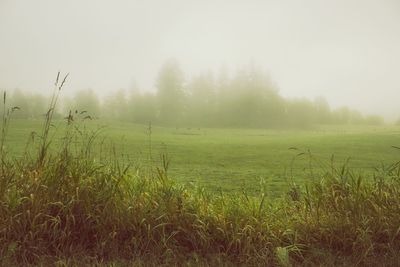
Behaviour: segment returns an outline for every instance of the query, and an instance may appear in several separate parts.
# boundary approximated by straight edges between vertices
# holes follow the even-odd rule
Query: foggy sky
[[[106,1],[96,0],[0,0],[0,89],[40,90],[45,94],[50,93],[57,70],[71,73],[66,90],[92,88],[103,95],[110,91],[122,88],[129,89],[136,83],[142,90],[154,90],[156,75],[163,62],[170,58],[176,58],[188,79],[194,74],[210,69],[217,72],[222,68],[227,68],[233,73],[243,65],[254,64],[268,72],[283,96],[312,98],[324,96],[333,107],[348,105],[363,112],[378,113],[389,119],[400,118],[400,0],[292,0],[157,0]]]

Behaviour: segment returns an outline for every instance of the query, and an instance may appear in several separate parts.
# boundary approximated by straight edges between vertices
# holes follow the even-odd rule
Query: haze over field
[[[398,266],[400,261],[400,78],[400,0],[53,0],[0,0],[0,266],[381,266]]]
[[[311,99],[323,95],[333,107],[346,105],[366,113],[378,113],[390,120],[399,119],[398,100],[400,96],[400,83],[398,77],[400,66],[400,4],[396,0],[280,1],[195,1],[191,0],[153,1],[116,1],[0,0],[0,89],[43,90],[49,94],[56,71],[61,70],[71,72],[68,91],[90,88],[103,95],[122,88],[130,90],[136,83],[141,90],[155,91],[155,82],[159,69],[166,60],[172,57],[178,61],[186,76],[186,80],[202,71],[210,69],[217,73],[224,68],[233,74],[244,65],[253,64],[266,71],[278,87],[281,95],[288,97],[307,97]]]

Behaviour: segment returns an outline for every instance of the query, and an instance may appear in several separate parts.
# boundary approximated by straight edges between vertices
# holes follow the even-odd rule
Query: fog
[[[399,119],[400,115],[398,104],[400,97],[400,2],[396,0],[277,1],[213,0],[128,1],[72,0],[67,1],[49,0],[0,0],[0,89],[18,89],[49,94],[57,71],[71,72],[65,92],[72,95],[82,89],[91,88],[99,95],[115,94],[120,88],[129,90],[136,86],[143,91],[156,92],[159,70],[168,59],[173,58],[178,62],[187,84],[193,77],[209,70],[216,74],[223,71],[233,76],[244,66],[256,66],[266,72],[282,96],[287,98],[306,97],[311,100],[322,95],[334,109],[344,105],[365,113],[377,113],[389,120]]]

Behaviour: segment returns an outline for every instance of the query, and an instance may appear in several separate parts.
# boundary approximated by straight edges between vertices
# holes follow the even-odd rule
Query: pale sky
[[[44,94],[49,94],[57,71],[70,72],[70,78],[66,90],[92,88],[102,94],[122,88],[129,89],[136,83],[143,90],[154,90],[154,80],[163,62],[169,58],[176,58],[188,78],[207,69],[217,71],[224,65],[234,72],[238,68],[252,63],[267,71],[283,96],[313,98],[323,95],[334,108],[345,104],[366,113],[378,113],[389,119],[400,118],[400,0],[187,0],[63,0],[0,0],[0,89],[42,90]]]

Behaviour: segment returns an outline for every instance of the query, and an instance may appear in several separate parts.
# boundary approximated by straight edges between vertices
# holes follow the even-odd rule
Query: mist
[[[210,72],[217,74],[223,70],[233,77],[243,66],[254,65],[267,74],[280,96],[289,99],[305,98],[311,101],[321,97],[327,100],[332,109],[338,109],[343,106],[358,110],[363,114],[377,114],[383,116],[389,121],[397,120],[400,116],[397,101],[400,96],[400,83],[398,77],[400,65],[400,3],[394,0],[378,1],[311,1],[187,1],[75,1],[41,0],[35,1],[1,0],[0,8],[0,89],[7,90],[18,88],[23,92],[47,95],[51,93],[54,76],[59,69],[71,74],[65,94],[72,98],[78,91],[90,88],[100,98],[115,94],[122,89],[128,92],[136,87],[144,95],[157,92],[157,83],[160,67],[172,57],[177,61],[183,73],[182,84],[188,84],[200,74]]]
[[[400,0],[83,0],[0,0],[0,266],[397,266],[400,261],[400,107]]]
[[[93,89],[77,90],[74,95],[62,98],[61,107],[57,108],[56,117],[61,118],[68,114],[65,118],[70,119],[77,116],[86,119],[100,119],[141,124],[153,124],[170,127],[177,129],[182,128],[190,129],[194,127],[223,128],[267,128],[272,129],[281,128],[308,128],[319,125],[383,125],[383,118],[376,115],[365,116],[358,111],[347,107],[332,109],[326,100],[321,97],[311,100],[304,98],[286,98],[281,95],[269,76],[252,65],[243,68],[234,75],[228,75],[224,70],[218,73],[208,72],[200,73],[187,82],[183,81],[184,74],[176,60],[171,59],[165,62],[161,67],[156,80],[156,92],[142,92],[136,88],[127,91],[122,89],[111,92],[106,97],[100,97]],[[8,100],[10,108],[19,110],[14,116],[23,119],[37,119],[46,115],[46,97],[39,94],[25,93],[18,89],[13,91]]]

